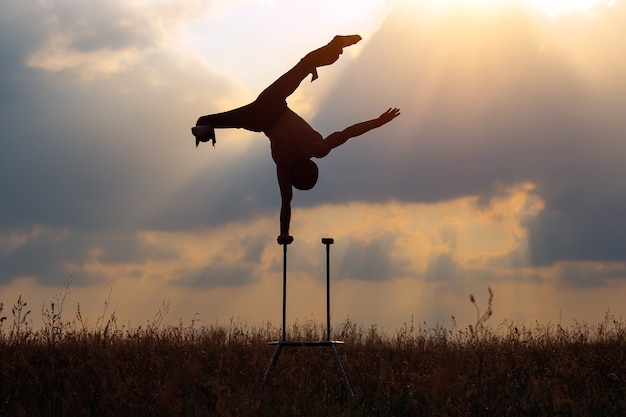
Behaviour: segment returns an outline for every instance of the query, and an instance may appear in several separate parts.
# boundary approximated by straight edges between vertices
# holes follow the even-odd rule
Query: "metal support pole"
[[[283,346],[286,345],[286,293],[287,277],[287,246],[293,242],[293,236],[278,236],[277,242],[283,246],[283,297],[282,320],[282,337],[280,342],[272,342],[269,344],[275,344],[276,346],[269,364],[264,375],[260,389],[263,389],[269,377],[271,371],[277,361]]]
[[[334,243],[334,238],[322,238],[322,244],[326,244],[326,286],[327,316],[327,336],[326,340],[328,345],[331,347],[337,364],[344,378],[344,381],[351,397],[354,398],[354,393],[342,361],[336,348],[336,344],[342,344],[342,342],[331,341],[330,311],[330,245]]]
[[[326,290],[327,312],[327,341],[331,342],[330,331],[330,265],[330,245],[334,243],[334,239],[330,238],[322,238],[322,243],[326,245]]]
[[[287,275],[287,243],[283,243],[283,253],[284,257],[283,268],[283,300],[282,321],[282,341],[286,341],[286,297]]]

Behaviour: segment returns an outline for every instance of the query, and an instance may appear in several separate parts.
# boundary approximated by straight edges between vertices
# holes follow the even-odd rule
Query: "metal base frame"
[[[321,347],[328,346],[332,349],[336,363],[342,374],[344,382],[352,399],[355,396],[344,366],[340,356],[335,345],[341,345],[345,342],[339,341],[331,340],[330,335],[330,269],[329,265],[330,251],[330,245],[334,243],[333,238],[323,238],[322,243],[326,245],[326,261],[327,307],[327,339],[323,341],[286,341],[286,297],[287,245],[291,243],[293,239],[285,241],[278,240],[283,246],[283,253],[284,257],[283,268],[283,304],[282,327],[282,340],[269,342],[269,344],[276,346],[263,378],[260,389],[262,390],[269,379],[270,374],[276,363],[283,347]]]

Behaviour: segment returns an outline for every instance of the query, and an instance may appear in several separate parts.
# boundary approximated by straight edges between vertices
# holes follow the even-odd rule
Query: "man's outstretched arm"
[[[390,108],[378,117],[378,118],[358,123],[347,128],[342,131],[331,134],[324,141],[325,147],[329,151],[343,144],[349,139],[363,134],[371,130],[382,126],[400,115],[400,110],[397,108]]]

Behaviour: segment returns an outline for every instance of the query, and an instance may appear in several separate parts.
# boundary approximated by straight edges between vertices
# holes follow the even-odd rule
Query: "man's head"
[[[318,178],[318,167],[311,159],[303,159],[294,163],[291,172],[291,182],[294,187],[300,190],[311,190],[315,185]]]

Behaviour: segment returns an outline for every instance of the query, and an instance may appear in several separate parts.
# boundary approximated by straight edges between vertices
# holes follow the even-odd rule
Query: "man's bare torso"
[[[264,132],[271,142],[271,154],[277,166],[290,166],[296,161],[302,159],[308,159],[312,157],[320,158],[328,154],[329,150],[325,144],[322,135],[316,131],[303,119],[289,108],[280,116],[280,117],[270,129]]]

